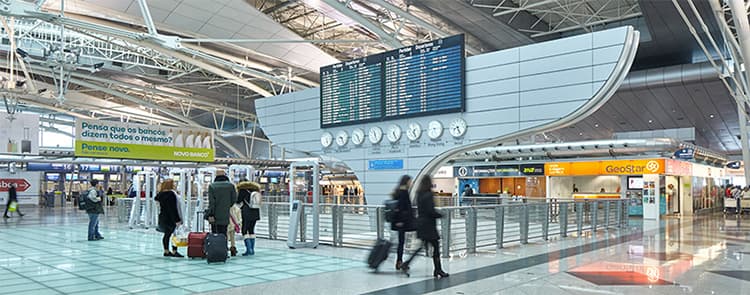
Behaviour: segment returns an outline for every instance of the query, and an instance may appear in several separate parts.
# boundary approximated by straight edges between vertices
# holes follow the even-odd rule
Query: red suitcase
[[[208,233],[204,232],[192,232],[188,234],[188,245],[187,256],[190,258],[205,258],[205,251],[204,247],[206,236],[207,238]]]

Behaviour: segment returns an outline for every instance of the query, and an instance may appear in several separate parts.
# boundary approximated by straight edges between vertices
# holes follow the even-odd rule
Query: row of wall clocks
[[[339,146],[345,146],[351,139],[351,143],[357,146],[362,145],[366,139],[372,144],[376,144],[380,143],[385,135],[386,139],[391,143],[397,143],[401,138],[404,130],[398,125],[392,124],[385,131],[379,127],[375,126],[370,128],[366,134],[363,128],[357,128],[351,131],[351,136],[347,131],[343,130],[337,132],[335,136],[330,132],[324,132],[321,137],[321,143],[324,147],[328,147],[332,146],[334,142]],[[467,123],[461,118],[457,118],[450,122],[448,129],[449,133],[455,138],[460,138],[466,133],[467,127]],[[437,140],[443,135],[444,129],[443,123],[437,120],[433,120],[428,123],[426,131],[428,137],[433,140]],[[418,122],[413,122],[408,124],[405,130],[406,136],[411,142],[419,140],[423,132],[422,127]]]

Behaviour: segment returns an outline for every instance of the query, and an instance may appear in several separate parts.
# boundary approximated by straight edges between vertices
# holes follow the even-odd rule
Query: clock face
[[[353,129],[351,137],[352,143],[356,145],[360,145],[364,142],[365,138],[365,133],[363,129],[358,128],[354,130]]]
[[[375,144],[379,143],[382,139],[383,135],[383,131],[381,128],[377,127],[373,127],[369,129],[368,136],[369,141],[373,144]]]
[[[398,141],[401,137],[401,131],[402,133],[401,127],[398,127],[400,126],[394,124],[394,125],[389,126],[387,133],[387,137],[390,142],[394,143]]]
[[[452,136],[455,137],[460,137],[464,135],[467,129],[467,123],[461,118],[457,118],[450,123],[449,130]]]
[[[338,132],[335,139],[338,146],[343,146],[347,144],[349,137],[347,132],[342,130]]]
[[[407,131],[406,129],[406,134],[409,140],[414,141],[418,140],[422,134],[422,130],[420,124],[416,122],[413,122],[408,125]]]
[[[432,139],[437,139],[441,137],[443,133],[443,126],[441,122],[436,120],[432,120],[434,121],[429,122],[427,130],[428,136]]]
[[[333,136],[330,132],[326,132],[321,135],[321,139],[320,139],[322,146],[326,147],[330,147],[333,142]]]

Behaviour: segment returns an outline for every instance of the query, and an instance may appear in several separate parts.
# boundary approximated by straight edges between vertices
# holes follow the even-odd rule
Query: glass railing
[[[582,236],[590,234],[594,231],[612,229],[622,227],[627,223],[627,199],[570,200],[544,199],[530,199],[520,202],[513,200],[499,204],[456,206],[444,206],[437,208],[443,215],[437,224],[441,237],[441,245],[444,255],[459,251],[470,253],[499,249],[510,244],[523,244],[548,240],[553,237]],[[385,220],[384,207],[380,205],[365,205],[321,203],[319,207],[319,243],[340,247],[369,248],[377,238],[396,240],[395,234]],[[262,204],[261,219],[256,226],[256,233],[259,237],[277,240],[286,240],[288,236],[290,206],[288,202],[277,202],[281,197],[263,197],[267,200]],[[297,240],[304,241],[312,241],[313,204],[303,203],[300,209],[301,216]],[[414,238],[410,238],[411,248],[416,248],[418,241]],[[117,205],[127,206],[129,202],[122,200]],[[118,214],[130,211],[118,208]],[[407,236],[416,236],[413,232]]]

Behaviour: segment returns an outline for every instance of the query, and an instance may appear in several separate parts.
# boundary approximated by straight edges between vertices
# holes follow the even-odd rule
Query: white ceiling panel
[[[167,10],[162,8],[150,7],[149,9],[152,16],[153,21],[156,23],[163,23],[166,19],[171,13],[171,10]],[[139,5],[131,5],[126,12],[127,14],[135,16],[137,15],[140,16],[140,9]],[[142,20],[142,17],[137,18]]]
[[[232,35],[237,32],[245,25],[243,23],[232,20],[221,16],[216,14],[210,19],[209,23],[213,26],[231,31]]]
[[[213,17],[214,12],[204,9],[197,8],[186,4],[182,3],[176,7],[176,9],[171,13],[180,15],[204,22],[206,22]],[[206,5],[209,6],[211,5]]]
[[[204,0],[182,0],[182,5],[188,5],[195,8],[205,11],[211,14],[218,12],[223,7],[224,7],[227,1],[211,0],[210,1]]]
[[[181,1],[179,0],[149,0],[151,1],[147,1],[149,8],[155,7],[163,10],[172,11],[178,6]],[[137,1],[132,1],[135,2],[133,6],[136,6],[137,9],[139,9],[138,6]]]
[[[165,23],[171,27],[178,28],[182,31],[188,34],[192,35],[196,32],[200,30],[200,28],[206,23],[201,21],[197,20],[178,14],[172,13],[166,18]]]
[[[210,24],[204,24],[198,32],[198,33],[209,36],[212,36],[216,38],[230,38],[234,35],[234,31],[231,31],[227,29],[214,26]]]

